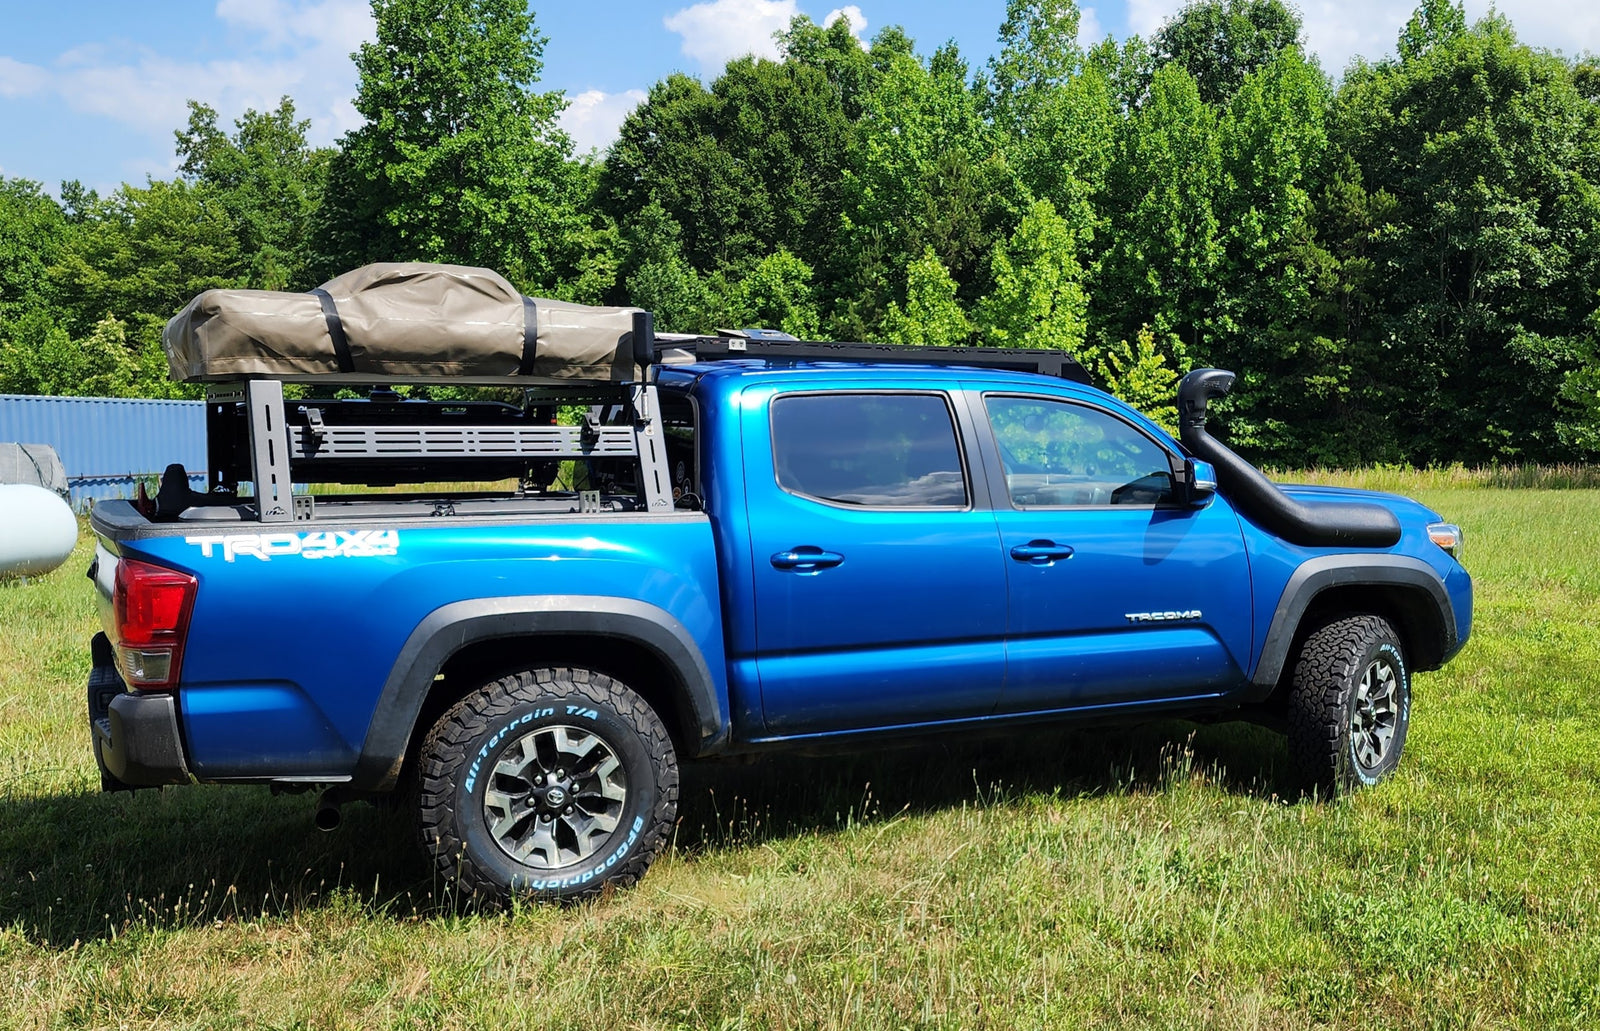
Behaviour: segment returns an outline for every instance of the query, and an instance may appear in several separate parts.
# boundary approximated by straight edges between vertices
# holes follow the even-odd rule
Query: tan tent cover
[[[378,263],[350,271],[324,284],[348,343],[353,373],[378,377],[493,377],[518,375],[525,355],[525,314],[531,306],[535,330],[533,362],[524,374],[536,378],[625,381],[639,378],[632,356],[632,316],[636,308],[583,306],[555,300],[525,298],[500,275],[487,269],[429,263]],[[218,289],[200,294],[168,323],[162,336],[174,380],[207,381],[341,372],[328,319],[318,294]]]

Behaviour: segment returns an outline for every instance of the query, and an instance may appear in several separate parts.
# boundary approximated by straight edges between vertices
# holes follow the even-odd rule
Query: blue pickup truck
[[[843,349],[730,335],[654,341],[658,356],[641,383],[529,392],[524,400],[425,401],[383,388],[362,399],[286,400],[280,382],[253,380],[213,390],[208,403],[211,490],[193,493],[177,468],[154,499],[98,505],[94,567],[106,629],[94,639],[88,715],[106,789],[207,782],[322,791],[318,825],[336,826],[341,803],[391,794],[413,806],[438,870],[472,896],[570,897],[637,880],[670,838],[683,760],[936,732],[1023,729],[1055,720],[1176,717],[1257,719],[1286,731],[1293,767],[1308,789],[1328,794],[1381,780],[1400,760],[1411,712],[1411,675],[1446,663],[1468,639],[1473,597],[1456,527],[1415,501],[1379,493],[1274,485],[1205,432],[1206,404],[1228,391],[1232,374],[1201,369],[1182,383],[1180,439],[1083,379],[1069,360],[1043,372],[1016,352]],[[289,482],[412,483],[479,480],[473,489],[318,494],[285,490]],[[588,389],[590,406],[579,426],[554,415]],[[515,484],[481,485],[516,468]]]

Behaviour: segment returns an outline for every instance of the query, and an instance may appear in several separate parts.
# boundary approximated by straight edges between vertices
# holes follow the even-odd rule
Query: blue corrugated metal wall
[[[0,441],[49,444],[57,450],[68,476],[74,506],[84,508],[92,500],[133,496],[139,476],[159,475],[171,462],[183,463],[196,490],[205,490],[206,463],[204,402],[192,401],[0,395]]]

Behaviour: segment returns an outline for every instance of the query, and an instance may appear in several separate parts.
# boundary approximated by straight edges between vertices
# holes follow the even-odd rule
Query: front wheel
[[[1324,625],[1306,637],[1293,673],[1288,710],[1288,739],[1290,759],[1302,787],[1331,795],[1375,783],[1391,774],[1400,760],[1409,725],[1412,690],[1400,639],[1388,621],[1374,614],[1340,618]]]
[[[599,672],[564,668],[526,670],[494,680],[463,698],[440,718],[423,743],[419,772],[419,815],[423,840],[441,874],[468,897],[501,902],[516,894],[563,900],[594,894],[606,885],[629,886],[641,876],[665,844],[677,812],[678,762],[669,736],[657,713],[631,689]]]

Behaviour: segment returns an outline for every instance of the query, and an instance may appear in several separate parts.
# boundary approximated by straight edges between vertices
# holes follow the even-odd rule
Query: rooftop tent
[[[162,337],[174,380],[215,381],[256,378],[313,379],[326,376],[366,382],[385,379],[525,377],[531,381],[632,381],[640,378],[631,337],[635,308],[584,306],[556,300],[524,297],[498,273],[482,268],[413,262],[370,264],[344,274],[307,293],[216,289],[198,295],[167,324]]]

